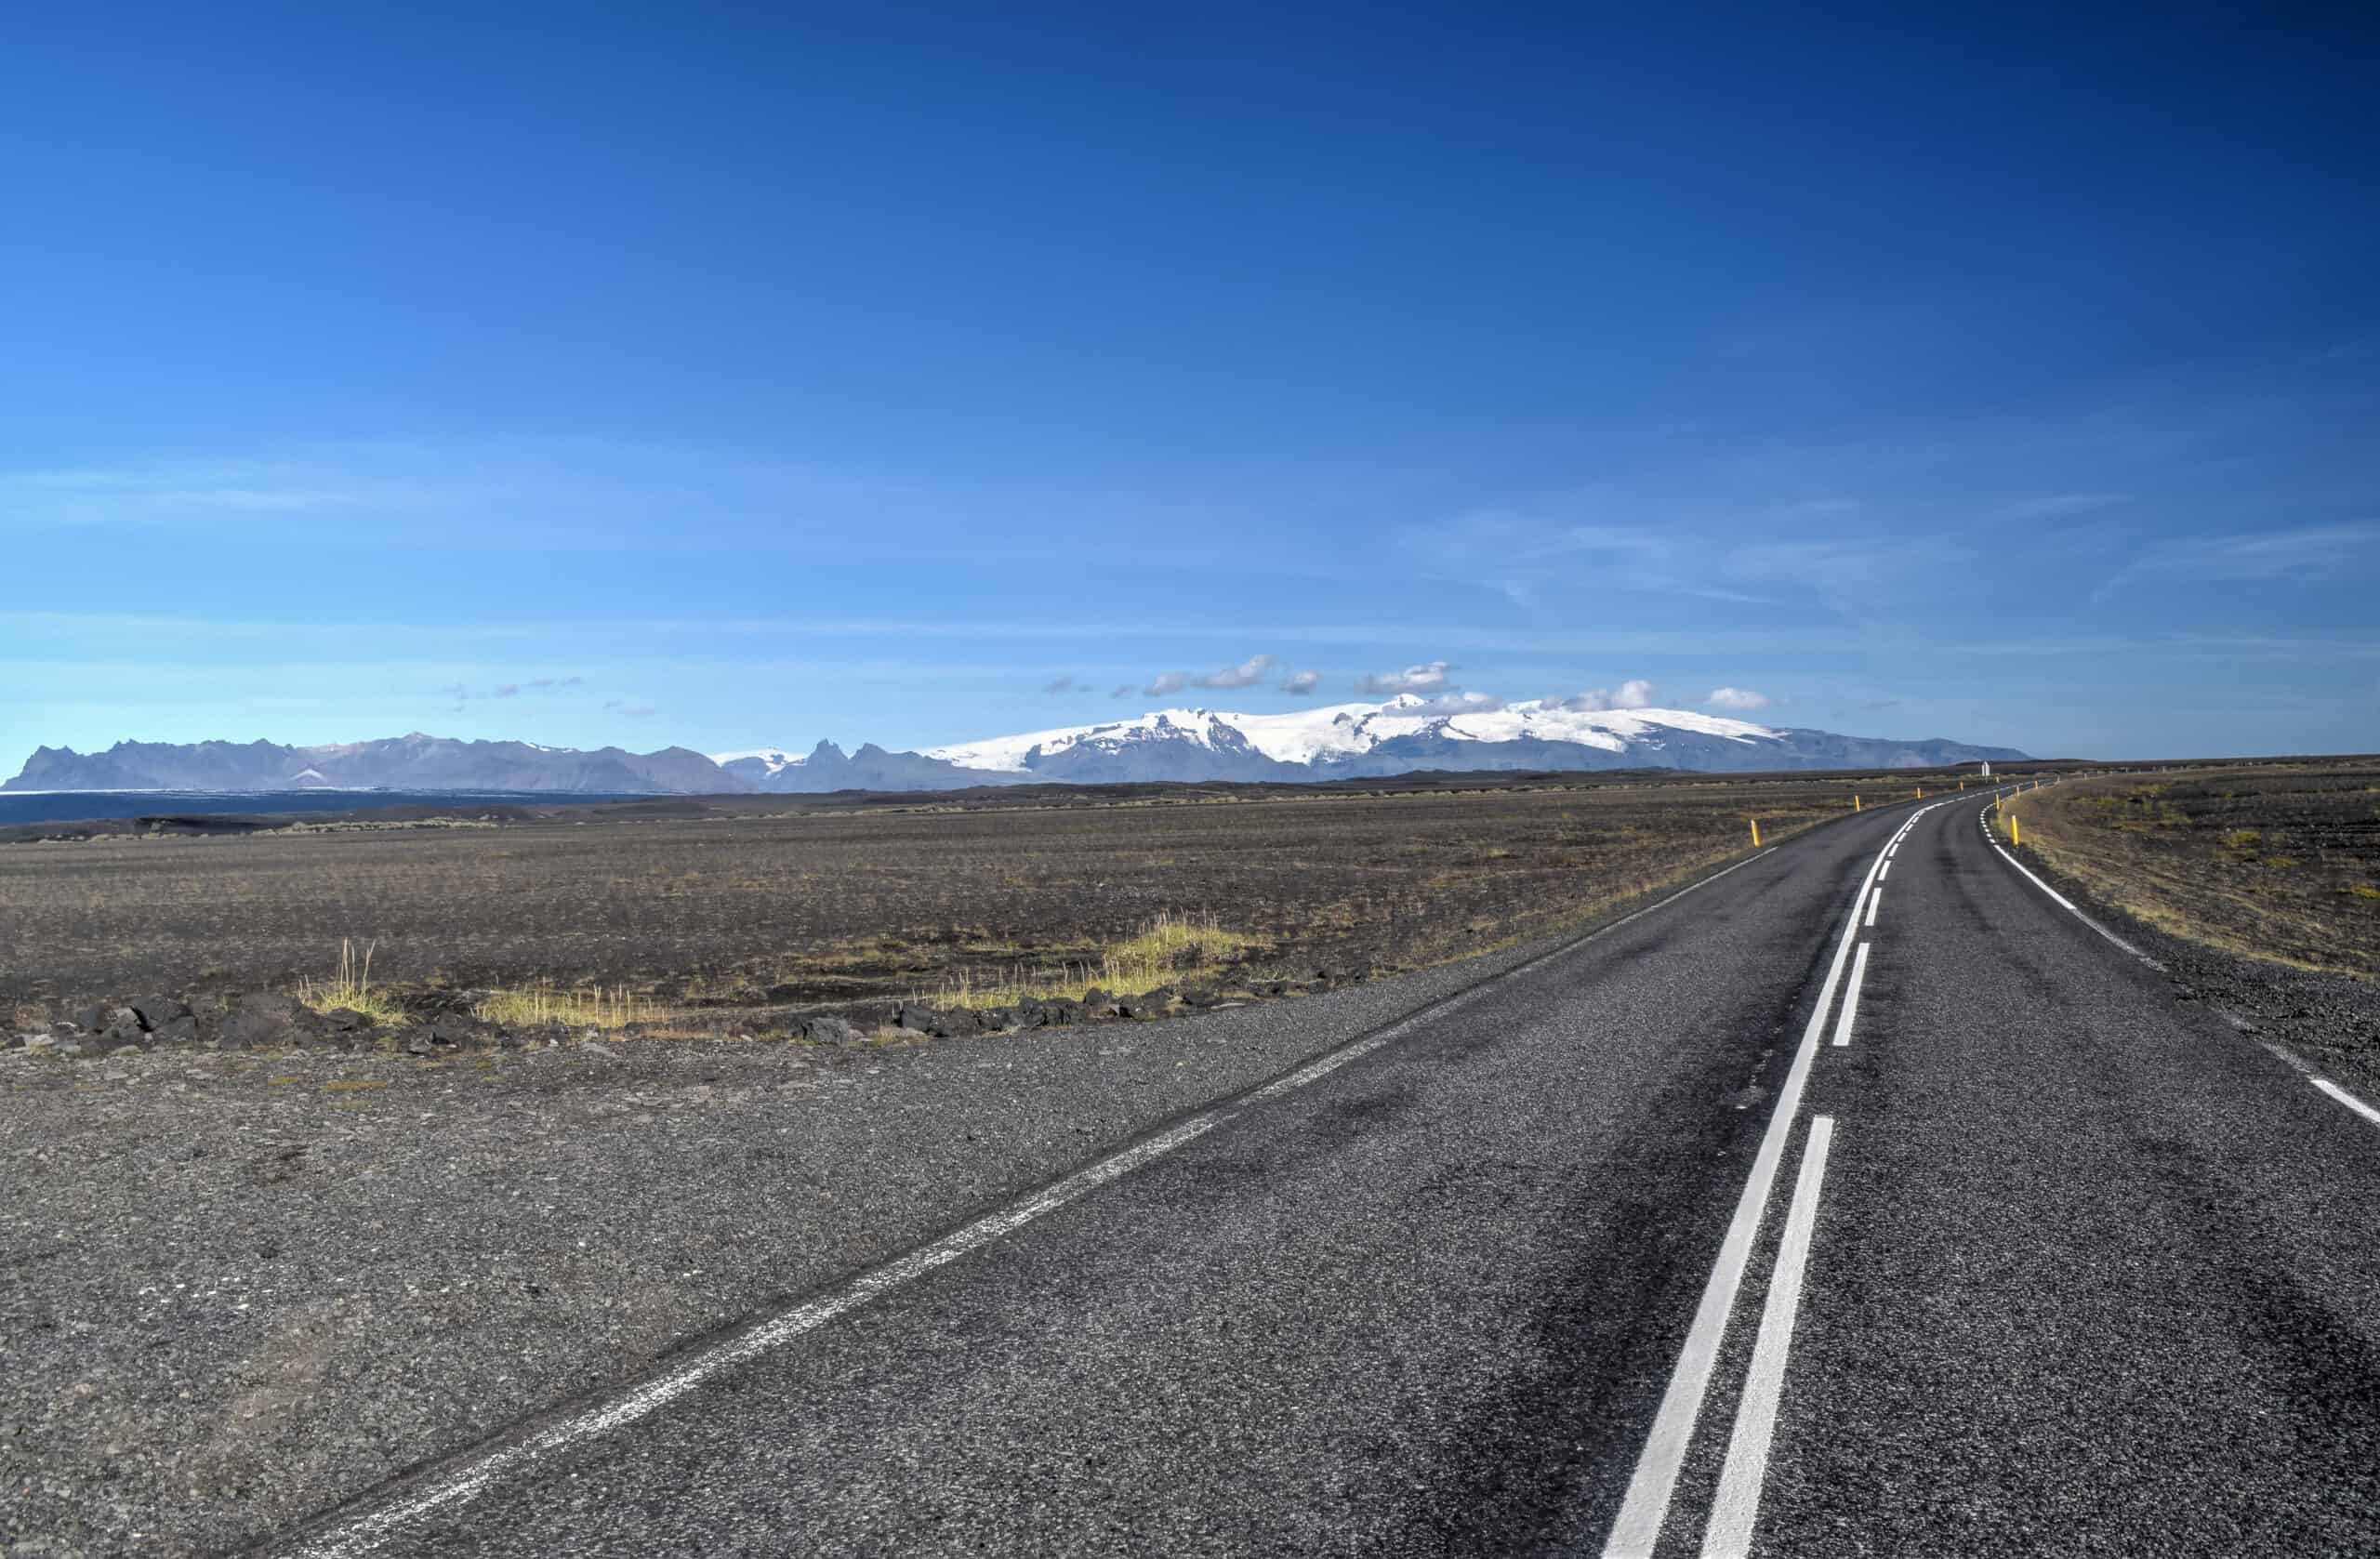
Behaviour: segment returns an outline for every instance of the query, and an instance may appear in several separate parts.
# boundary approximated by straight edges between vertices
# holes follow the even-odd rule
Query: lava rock
[[[141,1027],[152,1032],[162,1030],[179,1021],[194,1019],[190,1005],[178,998],[163,996],[148,996],[135,998],[129,1005]]]
[[[798,1032],[803,1040],[815,1044],[849,1044],[858,1039],[858,1033],[852,1024],[840,1016],[821,1015],[806,1019],[800,1024]]]
[[[256,1049],[295,1042],[303,1037],[304,1011],[294,999],[279,992],[257,991],[238,997],[220,1031],[218,1043],[224,1049]]]
[[[1170,987],[1160,987],[1157,990],[1119,999],[1117,1004],[1117,1015],[1130,1019],[1145,1019],[1163,1016],[1169,1009],[1174,994]]]
[[[982,1031],[981,1018],[972,1009],[958,1008],[938,1013],[927,1032],[934,1037],[947,1038],[971,1037]]]

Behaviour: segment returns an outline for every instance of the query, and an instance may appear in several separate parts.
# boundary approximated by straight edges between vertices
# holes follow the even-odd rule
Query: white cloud
[[[1159,674],[1142,689],[1143,695],[1148,697],[1166,697],[1190,687],[1235,691],[1260,683],[1277,662],[1277,657],[1270,654],[1257,654],[1238,664],[1195,675],[1186,671],[1171,670]]]
[[[1491,712],[1505,707],[1505,700],[1484,693],[1449,691],[1411,708],[1410,713],[1426,716],[1443,716]]]
[[[1251,686],[1261,681],[1276,663],[1276,657],[1270,654],[1257,654],[1235,667],[1224,667],[1195,679],[1195,685],[1207,688],[1231,690]]]
[[[1765,695],[1752,690],[1729,686],[1721,686],[1712,691],[1704,702],[1710,707],[1727,710],[1749,711],[1765,707],[1770,701]]]
[[[1320,681],[1320,672],[1308,669],[1292,672],[1286,676],[1278,687],[1281,692],[1299,696],[1310,695],[1315,692]]]
[[[1355,685],[1358,693],[1376,695],[1435,693],[1448,688],[1448,673],[1452,668],[1448,661],[1441,660],[1409,667],[1401,671],[1373,674],[1363,677]]]
[[[1616,691],[1603,688],[1589,689],[1567,698],[1548,699],[1546,702],[1572,711],[1584,712],[1633,709],[1650,707],[1654,696],[1654,685],[1647,680],[1636,679],[1623,681]]]

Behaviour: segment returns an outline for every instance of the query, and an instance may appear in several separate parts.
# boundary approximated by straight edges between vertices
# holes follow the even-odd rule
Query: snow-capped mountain
[[[1268,716],[1190,707],[899,753],[867,743],[850,753],[825,740],[806,753],[774,746],[706,755],[676,747],[638,755],[613,746],[588,752],[520,742],[459,741],[417,733],[381,741],[295,747],[268,743],[118,744],[102,754],[41,747],[1,790],[149,789],[262,791],[325,786],[431,790],[515,789],[563,793],[816,793],[841,790],[913,791],[1022,784],[1224,780],[1306,782],[1393,775],[1420,770],[1502,771],[1650,768],[1731,772],[1933,766],[1982,760],[2022,760],[2022,752],[1948,742],[1858,738],[1673,709],[1581,709],[1558,702],[1446,704],[1406,694],[1382,703],[1354,703]]]
[[[792,791],[888,787],[854,779],[853,771],[867,760],[899,788],[923,788],[1019,782],[1305,781],[1382,776],[1421,770],[1573,770],[1646,767],[1740,772],[1789,769],[1911,767],[2024,757],[2013,749],[1977,747],[1938,739],[1915,742],[1850,737],[1675,709],[1585,709],[1549,700],[1452,708],[1408,694],[1379,703],[1353,703],[1269,716],[1192,707],[1165,709],[1121,720],[950,744],[906,755],[866,747],[848,760],[828,743],[801,759],[776,748],[714,756],[734,774],[760,789]]]
[[[1519,744],[1564,744],[1614,756],[1633,766],[1664,760],[1642,755],[1675,748],[1705,752],[1712,741],[1729,743],[1748,754],[1776,746],[1787,733],[1746,721],[1679,710],[1579,710],[1542,700],[1449,711],[1421,697],[1405,694],[1382,703],[1354,703],[1276,715],[1253,715],[1194,708],[1162,710],[1118,721],[1033,733],[926,749],[926,755],[974,769],[1051,774],[1114,760],[1141,748],[1203,753],[1223,768],[1289,765],[1342,773],[1378,773],[1364,760],[1376,756],[1392,759],[1468,743],[1459,750],[1488,758],[1488,749]],[[1603,762],[1565,762],[1563,768],[1613,766]]]

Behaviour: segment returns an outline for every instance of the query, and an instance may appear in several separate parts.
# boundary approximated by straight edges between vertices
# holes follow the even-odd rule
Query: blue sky
[[[1444,661],[1448,684],[1511,699],[1643,681],[1668,706],[1750,689],[1770,722],[2106,756],[2380,748],[2380,25],[2359,8],[2021,12],[1546,7],[413,6],[32,7],[0,53],[0,772],[34,746],[225,737],[326,742],[419,730],[586,746],[925,745],[1191,702],[1265,711],[1352,697],[1362,679]]]

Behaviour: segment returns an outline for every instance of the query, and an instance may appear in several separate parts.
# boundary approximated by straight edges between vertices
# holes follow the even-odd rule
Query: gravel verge
[[[472,1054],[428,1064],[405,1056],[135,1050],[79,1062],[0,1051],[0,1315],[9,1367],[0,1373],[0,1539],[9,1555],[191,1554],[230,1550],[485,1436],[516,1418],[624,1376],[689,1339],[877,1262],[1075,1167],[1158,1121],[1255,1085],[1314,1055],[1581,936],[1583,929],[1385,982],[1188,1017],[889,1047],[650,1040]]]

